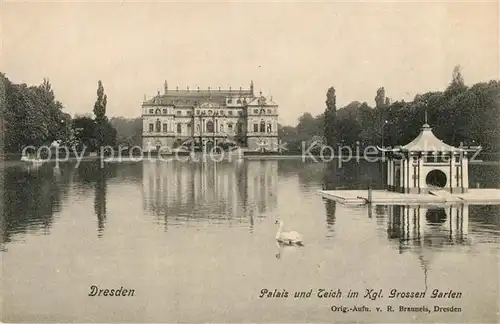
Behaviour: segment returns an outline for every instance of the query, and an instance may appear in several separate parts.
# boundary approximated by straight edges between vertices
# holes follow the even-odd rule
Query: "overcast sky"
[[[254,80],[256,90],[272,96],[280,106],[281,123],[294,124],[305,110],[315,115],[324,111],[327,88],[334,86],[337,91],[337,106],[343,106],[354,100],[367,102],[373,106],[376,89],[384,85],[388,96],[395,100],[412,100],[417,93],[444,89],[450,81],[453,67],[460,63],[466,84],[499,78],[499,2],[481,3],[450,3],[433,1],[428,3],[389,2],[337,3],[150,3],[9,3],[1,5],[1,70],[15,83],[39,84],[44,77],[49,78],[57,97],[71,114],[91,112],[96,97],[97,81],[102,79],[108,99],[107,116],[138,117],[144,95],[154,96],[167,79],[170,88],[208,88],[249,87],[250,80]]]

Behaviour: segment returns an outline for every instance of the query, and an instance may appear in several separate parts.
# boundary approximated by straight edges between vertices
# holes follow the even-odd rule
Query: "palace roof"
[[[177,90],[168,90],[162,95],[158,95],[144,102],[143,105],[147,106],[164,105],[194,105],[203,102],[209,101],[221,104],[225,104],[226,98],[253,98],[253,90],[217,90],[219,89],[211,90]]]

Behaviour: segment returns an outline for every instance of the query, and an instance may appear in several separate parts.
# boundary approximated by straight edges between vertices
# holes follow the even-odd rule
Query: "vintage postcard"
[[[1,212],[1,323],[500,323],[500,67],[499,2],[432,1],[276,2],[241,1],[193,2],[74,1],[44,2],[5,1],[0,4]]]

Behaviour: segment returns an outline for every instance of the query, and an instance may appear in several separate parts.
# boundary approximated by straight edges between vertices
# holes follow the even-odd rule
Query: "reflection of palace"
[[[199,163],[163,162],[157,162],[143,163],[143,198],[144,208],[149,210],[158,216],[170,217],[203,218],[215,217],[220,218],[246,217],[264,213],[275,208],[277,204],[277,161],[247,161],[240,164],[226,163]]]
[[[465,243],[468,231],[469,213],[469,205],[453,205],[440,207],[428,206],[403,206],[395,205],[393,206],[388,206],[388,235],[390,239],[399,239],[400,242],[406,242],[411,245],[441,246],[447,244],[460,244]]]

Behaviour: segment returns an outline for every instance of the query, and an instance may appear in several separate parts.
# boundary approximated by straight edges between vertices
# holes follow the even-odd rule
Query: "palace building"
[[[194,145],[198,148],[203,148],[226,144],[237,145],[250,151],[263,151],[274,152],[278,150],[278,105],[269,97],[263,96],[261,91],[258,95],[254,95],[254,86],[252,81],[249,89],[233,89],[225,90],[209,88],[205,90],[193,89],[180,90],[179,88],[169,89],[166,80],[163,95],[158,91],[157,96],[143,102],[142,107],[143,133],[142,131],[143,151],[155,151],[165,148],[174,148],[182,146]]]

